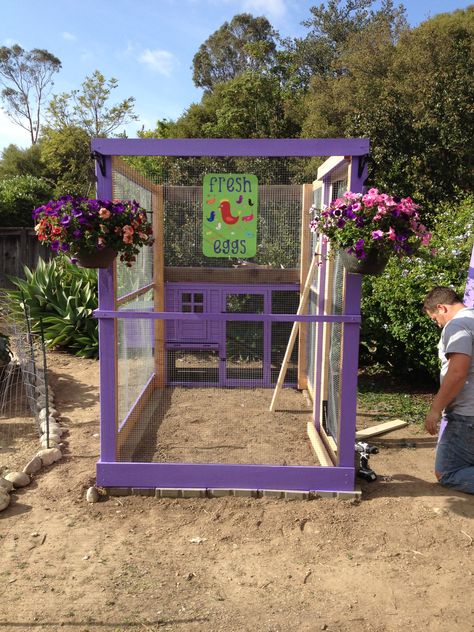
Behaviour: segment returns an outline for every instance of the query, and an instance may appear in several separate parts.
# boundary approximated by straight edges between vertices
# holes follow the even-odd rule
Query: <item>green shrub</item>
[[[0,226],[9,227],[33,227],[34,223],[32,217],[32,212],[34,208],[46,202],[51,196],[53,188],[46,180],[30,175],[22,175],[0,180]]]
[[[24,270],[26,279],[12,278],[18,290],[6,290],[9,302],[9,307],[14,316],[19,319],[24,318],[24,303],[31,318],[33,331],[40,333],[40,319],[42,319],[45,341],[48,347],[64,349],[78,356],[98,358],[98,328],[97,321],[93,316],[93,311],[98,307],[97,292],[97,270],[77,268],[64,257],[58,257],[47,263],[40,259],[36,270],[32,271],[25,266]]]
[[[439,285],[451,286],[463,297],[467,277],[474,233],[474,196],[470,194],[443,206],[438,209],[430,247],[436,254],[417,257],[411,260],[391,261],[381,277],[365,277],[363,283],[361,353],[361,363],[367,365],[378,363],[391,370],[393,374],[418,379],[437,380],[439,368],[437,356],[437,345],[440,332],[422,311],[423,299],[432,287]]]

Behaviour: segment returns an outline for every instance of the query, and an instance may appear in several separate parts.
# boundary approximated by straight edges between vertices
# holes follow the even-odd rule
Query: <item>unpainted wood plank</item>
[[[359,440],[368,438],[389,432],[407,426],[409,422],[399,419],[395,419],[397,420],[393,420],[379,424],[375,426],[361,430],[356,432],[356,439]]]
[[[321,466],[333,466],[333,463],[319,434],[317,432],[313,423],[308,421],[307,426],[307,431],[310,442],[313,449],[316,455]]]

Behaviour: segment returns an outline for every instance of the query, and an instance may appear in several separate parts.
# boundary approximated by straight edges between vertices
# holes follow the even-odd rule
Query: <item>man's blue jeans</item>
[[[440,476],[439,481],[442,485],[467,493],[474,494],[474,416],[464,416],[449,412],[445,414],[447,425],[439,441],[436,454],[435,469]]]

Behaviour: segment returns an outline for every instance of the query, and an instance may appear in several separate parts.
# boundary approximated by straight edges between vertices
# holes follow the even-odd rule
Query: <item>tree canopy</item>
[[[46,49],[35,49],[26,52],[18,43],[10,47],[0,47],[0,82],[4,87],[1,93],[1,97],[7,114],[12,121],[29,132],[32,144],[36,144],[40,132],[43,110],[53,84],[53,75],[61,69],[61,61]]]
[[[280,37],[265,17],[254,17],[250,14],[244,13],[235,16],[230,22],[226,22],[202,44],[193,59],[193,81],[197,87],[201,87],[208,91],[213,90],[217,84],[233,79],[248,71],[254,71],[258,73],[266,73],[274,67],[277,61],[277,45]]]
[[[106,137],[110,135],[122,126],[138,118],[134,112],[135,97],[129,97],[116,104],[110,105],[109,100],[113,91],[118,87],[118,80],[114,78],[108,79],[97,69],[91,76],[86,77],[80,89],[55,95],[48,106],[48,119],[49,127],[58,130],[68,126],[84,129],[92,137]]]

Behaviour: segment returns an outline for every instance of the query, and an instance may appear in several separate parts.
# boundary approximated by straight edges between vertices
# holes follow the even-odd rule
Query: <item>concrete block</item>
[[[155,497],[166,498],[180,498],[181,496],[181,489],[171,488],[156,488],[155,493]]]
[[[280,499],[285,497],[285,492],[281,490],[262,490],[262,496],[268,498],[280,498]]]
[[[337,492],[329,491],[311,491],[310,493],[313,498],[336,498],[337,496]]]
[[[309,492],[296,490],[291,490],[293,491],[286,491],[285,494],[285,499],[290,500],[308,500],[309,498]]]
[[[245,489],[235,489],[234,488],[233,493],[235,497],[247,497],[258,498],[259,496],[259,491],[257,490]]]
[[[131,488],[127,487],[109,487],[105,488],[107,492],[110,496],[126,496],[131,495]]]
[[[185,498],[205,498],[207,494],[206,493],[207,490],[204,488],[184,488],[180,491],[182,491],[182,497]]]
[[[360,490],[356,490],[354,491],[342,491],[337,493],[337,498],[341,500],[345,500],[360,499],[362,494]]]
[[[233,490],[229,489],[220,488],[216,488],[214,489],[208,489],[208,495],[213,498],[229,496],[233,495]]]
[[[155,488],[132,488],[132,491],[131,489],[133,495],[146,496],[155,496]]]

